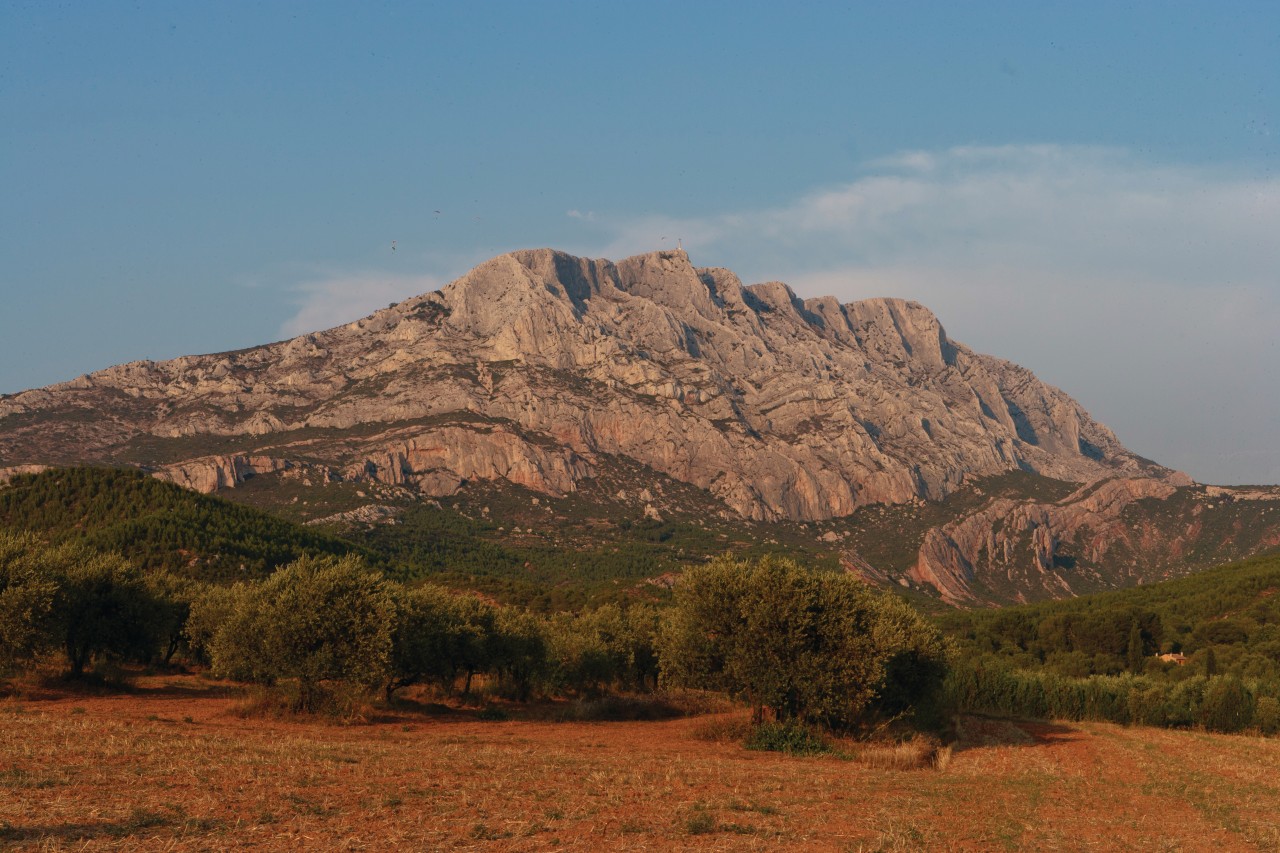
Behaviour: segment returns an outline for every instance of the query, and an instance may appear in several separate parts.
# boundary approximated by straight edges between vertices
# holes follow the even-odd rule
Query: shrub
[[[765,722],[752,726],[744,743],[745,748],[752,750],[784,752],[793,755],[806,755],[825,754],[832,751],[830,746],[822,735],[810,728],[792,721],[787,723]]]
[[[1258,698],[1254,714],[1254,723],[1262,733],[1269,736],[1280,733],[1280,701],[1273,697],[1265,696]]]

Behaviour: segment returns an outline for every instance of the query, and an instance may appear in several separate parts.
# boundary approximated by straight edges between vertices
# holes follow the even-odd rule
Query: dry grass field
[[[590,723],[482,720],[466,710],[389,714],[362,725],[246,719],[232,712],[241,700],[228,688],[187,676],[144,678],[125,696],[35,689],[0,701],[0,845],[18,849],[271,850],[920,850],[1276,850],[1280,842],[1280,741],[1094,724],[1052,725],[965,718],[953,752],[941,768],[889,769],[881,762],[762,753],[698,737],[716,720],[705,717],[658,722]]]

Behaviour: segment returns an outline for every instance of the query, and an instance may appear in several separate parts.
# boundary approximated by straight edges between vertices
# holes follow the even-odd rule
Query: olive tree
[[[938,691],[945,671],[945,648],[940,635],[904,603],[872,590],[851,575],[808,572],[790,560],[765,558],[754,563],[725,557],[687,571],[675,589],[675,604],[662,629],[661,666],[665,682],[725,691],[748,700],[758,722],[768,710],[780,722],[792,719],[843,727],[866,723],[878,717],[903,715]]]
[[[0,674],[18,666],[30,659],[46,645],[50,637],[53,605],[57,587],[51,567],[49,548],[29,534],[13,534],[0,532]]]
[[[48,545],[27,534],[0,534],[0,666],[10,667],[47,648],[63,648],[71,674],[79,677],[94,658],[104,656],[148,662],[159,649],[161,635],[166,627],[167,611],[140,571],[117,553],[99,553],[77,544]]]
[[[446,687],[451,686],[458,672],[458,661],[467,657],[459,648],[472,640],[466,626],[466,613],[456,594],[435,585],[427,584],[416,588],[396,588],[394,595],[395,617],[392,634],[390,675],[385,687],[386,699],[390,700],[395,690],[417,683],[435,683]]]
[[[217,675],[268,684],[295,678],[298,689],[296,705],[299,710],[316,710],[324,681],[338,681],[368,687],[386,684],[390,659],[395,608],[388,582],[368,569],[358,557],[305,556],[281,568],[257,586],[247,587],[237,594],[233,612],[218,628],[211,645],[212,668]]]
[[[114,553],[94,553],[85,549],[73,548],[74,557],[63,562],[56,578],[58,589],[54,603],[56,629],[73,676],[79,676],[92,659],[103,656],[146,662],[152,659],[157,650],[166,627],[164,609],[147,583],[143,574],[123,557]]]

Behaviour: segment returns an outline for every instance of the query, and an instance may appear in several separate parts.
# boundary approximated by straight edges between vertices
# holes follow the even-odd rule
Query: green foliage
[[[90,662],[99,657],[149,662],[161,651],[162,639],[178,632],[181,605],[158,586],[152,586],[141,572],[118,554],[96,553],[77,543],[49,546],[29,534],[0,533],[0,667],[11,668],[47,648],[62,648],[72,675],[81,675]]]
[[[759,719],[767,708],[778,721],[803,720],[834,726],[851,726],[907,711],[938,685],[926,674],[944,672],[944,649],[936,633],[902,603],[872,591],[850,575],[808,573],[790,561],[766,558],[751,564],[725,557],[687,572],[676,590],[675,605],[666,621],[661,642],[663,678],[673,683],[724,691],[747,698]]]
[[[250,588],[243,583],[227,586],[196,583],[190,590],[189,612],[181,632],[188,651],[195,660],[205,664],[212,664],[212,648],[217,634],[236,612],[242,598],[248,594]]]
[[[48,642],[52,628],[51,617],[57,586],[54,580],[55,567],[66,562],[66,558],[53,552],[29,534],[11,534],[0,531],[0,675],[31,659]]]
[[[163,569],[194,578],[223,581],[263,576],[304,554],[344,554],[357,550],[350,544],[250,508],[161,481],[135,470],[103,468],[64,468],[15,477],[0,493],[0,527],[29,531],[59,542],[78,542],[97,551],[118,553],[145,571]]]
[[[1100,720],[1128,724],[1173,727],[1199,726],[1211,731],[1238,732],[1253,727],[1270,735],[1280,728],[1280,701],[1264,692],[1275,686],[1228,676],[1208,677],[1194,674],[1174,683],[1158,677],[1125,674],[1113,676],[1066,677],[1053,672],[1014,669],[994,658],[977,661],[957,661],[944,684],[949,702],[957,711],[1066,720]]]
[[[1113,592],[992,611],[956,612],[939,617],[939,622],[956,639],[969,657],[993,655],[1012,666],[1076,677],[1118,673],[1122,668],[1172,682],[1190,677],[1192,668],[1201,675],[1228,674],[1242,678],[1280,681],[1280,581],[1280,555],[1274,554],[1211,569],[1186,578]],[[1193,660],[1187,667],[1164,666],[1153,660],[1160,651],[1182,651]]]
[[[396,616],[392,633],[391,676],[387,686],[388,698],[396,689],[416,683],[434,683],[450,689],[461,673],[467,678],[464,692],[469,692],[471,678],[502,657],[495,650],[498,615],[494,607],[471,596],[455,593],[430,584],[411,589],[401,589],[394,595]],[[511,648],[512,656],[518,656],[518,650]]]
[[[657,633],[658,627],[658,612],[650,606],[635,605],[625,610],[614,604],[605,604],[593,610],[578,614],[558,614],[547,620],[546,631],[551,682],[554,687],[579,694],[598,695],[612,688],[642,690],[655,688],[658,675]]]
[[[95,655],[145,661],[152,657],[166,628],[165,609],[147,585],[141,572],[117,554],[101,554],[78,548],[70,548],[65,553],[75,556],[58,567],[56,581],[58,588],[54,602],[57,630],[73,675],[80,675]]]
[[[785,723],[773,722],[762,722],[752,727],[744,743],[745,748],[752,750],[784,752],[793,755],[809,755],[826,754],[832,751],[824,737],[818,732],[793,720]]]
[[[1241,680],[1233,676],[1224,676],[1210,679],[1196,716],[1196,721],[1210,731],[1231,732],[1238,732],[1250,725],[1253,720],[1255,699],[1252,693]]]
[[[1139,673],[1145,669],[1146,656],[1141,627],[1139,623],[1135,618],[1131,623],[1126,662],[1130,672]]]
[[[1254,723],[1263,734],[1269,736],[1280,734],[1280,700],[1270,696],[1258,696],[1254,714]]]
[[[502,688],[513,699],[524,701],[530,698],[537,684],[544,678],[548,663],[547,639],[544,621],[536,615],[517,607],[503,607],[498,610],[494,623],[494,632],[491,644],[493,669]]]
[[[211,649],[214,672],[222,676],[268,684],[284,679],[297,679],[299,710],[315,710],[322,696],[321,683],[330,680],[370,687],[386,683],[391,655],[395,605],[386,581],[369,571],[359,558],[303,557],[276,571],[270,578],[241,592],[230,617],[216,630]]]
[[[427,579],[453,587],[464,587],[544,612],[566,611],[620,597],[619,581],[636,582],[681,568],[676,547],[644,525],[631,526],[607,543],[584,547],[566,547],[558,543],[537,541],[520,545],[493,541],[494,523],[471,520],[451,510],[422,505],[407,508],[396,526],[376,526],[353,536],[367,549],[385,557],[397,579],[409,583]]]
[[[201,585],[189,578],[164,570],[159,570],[144,575],[144,582],[151,595],[156,607],[155,618],[161,642],[160,655],[164,664],[170,663],[174,655],[185,642],[184,629],[189,618],[192,601],[201,589]]]
[[[391,648],[391,676],[385,689],[388,700],[396,690],[416,683],[435,682],[443,684],[451,682],[454,672],[450,664],[452,656],[451,647],[455,639],[458,610],[455,605],[455,595],[435,585],[426,585],[413,589],[397,589],[394,596],[395,614]]]

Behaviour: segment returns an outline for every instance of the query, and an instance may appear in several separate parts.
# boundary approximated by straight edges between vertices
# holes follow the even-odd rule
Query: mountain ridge
[[[1076,484],[1073,498],[1049,505],[1021,499],[987,503],[930,530],[920,541],[914,565],[888,571],[849,551],[844,564],[877,581],[932,588],[949,603],[981,603],[994,576],[1002,598],[1066,594],[1107,585],[1108,572],[1133,583],[1151,575],[1121,517],[1148,501],[1166,501],[1192,480],[1134,454],[1071,397],[1012,362],[976,352],[949,337],[938,318],[920,303],[887,297],[842,303],[830,296],[802,299],[782,281],[745,285],[727,268],[693,266],[683,250],[648,253],[614,262],[539,248],[495,256],[439,290],[404,300],[347,324],[250,349],[114,366],[66,383],[0,397],[0,469],[62,464],[133,465],[203,492],[236,487],[253,477],[274,477],[309,486],[339,482],[381,484],[424,498],[452,496],[476,483],[504,483],[552,498],[570,495],[618,459],[705,492],[707,512],[751,522],[826,523],[873,506],[939,501],[976,482],[1017,470]],[[1114,543],[1123,543],[1125,570],[1106,569]],[[644,515],[661,516],[661,500],[645,500]],[[1178,566],[1176,552],[1161,557],[1160,572]],[[1275,537],[1265,532],[1249,539],[1260,547]]]
[[[592,452],[618,452],[711,491],[736,512],[752,518],[816,519],[847,514],[861,504],[943,498],[966,477],[1020,468],[1080,482],[1115,473],[1170,474],[1131,453],[1069,397],[1016,365],[976,353],[950,340],[935,316],[920,304],[886,297],[842,304],[830,297],[802,300],[779,281],[745,286],[727,269],[693,267],[683,252],[657,252],[613,262],[582,259],[551,250],[524,250],[493,258],[439,291],[418,296],[343,326],[247,350],[117,366],[66,383],[0,398],[0,420],[48,410],[61,397],[63,415],[74,414],[79,394],[112,420],[78,427],[92,449],[95,434],[110,439],[111,424],[161,437],[266,434],[305,427],[341,429],[368,422],[388,423],[463,411],[514,423],[527,432],[551,437],[572,451],[560,460],[532,453],[506,467],[518,477],[525,468],[582,476]],[[552,375],[511,382],[513,364],[526,372],[571,371],[635,415],[652,420],[681,451],[651,445],[607,412],[565,413],[554,402],[582,403],[582,395],[540,394],[558,378]],[[434,389],[449,385],[445,400],[404,387],[424,364],[437,375],[424,377]],[[694,442],[680,441],[667,407],[698,420]],[[483,477],[475,467],[432,458],[433,469]],[[562,490],[565,478],[528,475],[525,485]],[[44,461],[15,457],[15,441],[0,439],[0,457],[14,464]],[[902,400],[907,387],[928,398],[927,413],[913,416],[916,400]],[[489,450],[509,456],[520,437],[501,436]],[[744,449],[743,470],[716,471]],[[398,478],[394,467],[375,464],[369,476]],[[759,438],[779,434],[790,446],[761,447]],[[395,448],[406,460],[423,448]],[[831,455],[871,457],[865,465]],[[402,461],[401,473],[423,474]]]

